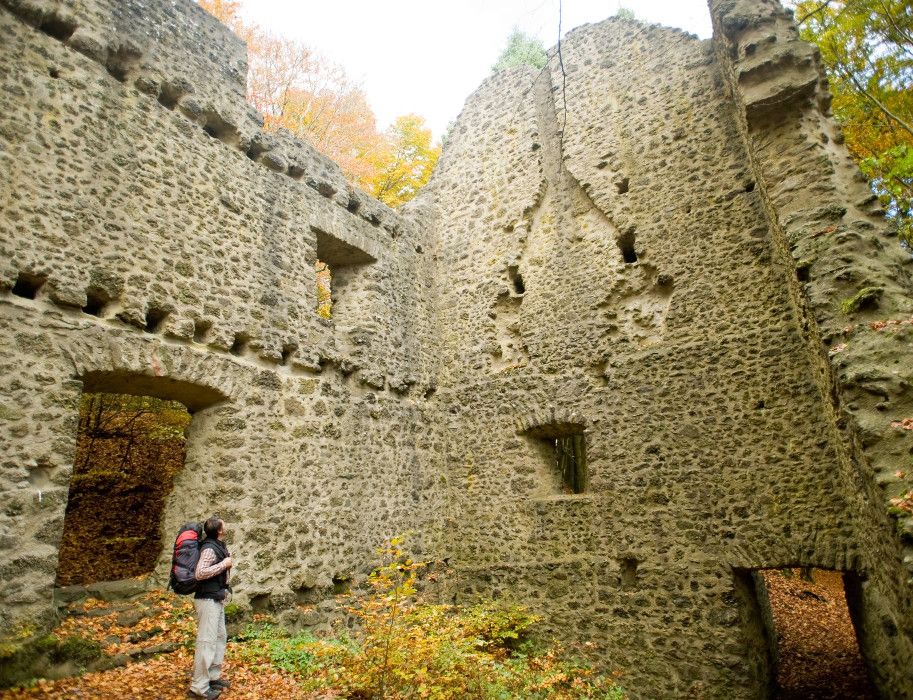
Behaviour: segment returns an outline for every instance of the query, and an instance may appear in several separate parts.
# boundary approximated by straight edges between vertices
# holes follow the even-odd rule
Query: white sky
[[[383,130],[398,114],[415,113],[424,116],[437,138],[460,111],[466,98],[488,75],[514,26],[542,39],[547,48],[557,43],[559,0],[320,0],[242,0],[242,17],[273,32],[302,41],[329,60],[343,66],[351,79],[361,84],[378,119],[378,127]],[[628,0],[620,4],[632,10],[640,20],[681,28],[705,38],[712,34],[706,0]],[[617,12],[618,0],[563,0],[562,32],[586,23],[598,22]]]

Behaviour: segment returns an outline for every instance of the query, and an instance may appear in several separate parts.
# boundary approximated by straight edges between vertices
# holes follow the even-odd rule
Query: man
[[[194,599],[198,629],[196,641],[192,682],[189,696],[214,700],[231,684],[221,678],[221,668],[226,648],[225,605],[230,589],[229,580],[232,559],[224,543],[225,522],[217,517],[211,517],[203,524],[206,537],[201,546],[200,557],[194,574],[198,582]]]

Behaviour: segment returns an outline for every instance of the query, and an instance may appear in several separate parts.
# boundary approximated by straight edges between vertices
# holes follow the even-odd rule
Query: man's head
[[[203,528],[207,538],[216,539],[220,539],[224,531],[224,520],[214,516],[205,521]]]

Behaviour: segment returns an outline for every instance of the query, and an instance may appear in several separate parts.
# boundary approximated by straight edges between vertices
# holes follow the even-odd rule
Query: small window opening
[[[631,264],[638,261],[638,257],[635,248],[635,235],[632,231],[623,235],[617,239],[617,243],[622,255],[623,259],[626,264]]]
[[[47,277],[43,275],[38,275],[25,272],[20,272],[12,289],[14,295],[29,299],[35,299],[38,293],[47,281]]]
[[[512,285],[513,291],[517,296],[521,296],[525,294],[525,284],[522,276],[519,272],[518,266],[508,266],[508,277]]]
[[[149,333],[155,333],[159,331],[163,322],[169,314],[169,312],[159,307],[152,306],[147,309],[145,317],[145,331]]]
[[[57,14],[51,13],[44,17],[38,28],[42,32],[60,41],[64,42],[70,39],[77,27],[77,23],[72,19],[63,17]]]
[[[194,342],[202,344],[207,342],[209,333],[213,326],[212,322],[198,319],[194,321],[194,334],[193,336]]]
[[[630,557],[625,557],[620,562],[620,579],[622,589],[628,590],[634,588],[636,584],[638,563],[637,559]]]
[[[54,67],[49,67],[48,69],[48,73],[51,78],[55,79],[59,79],[60,75],[60,72],[58,68]]]
[[[316,274],[317,312],[321,317],[329,319],[339,312],[341,302],[344,310],[356,311],[354,304],[351,308],[345,304],[346,299],[356,299],[359,293],[364,290],[369,278],[365,273],[368,265],[376,261],[375,257],[348,242],[312,226],[316,241],[316,255],[315,270]]]
[[[329,266],[321,260],[317,260],[315,264],[317,296],[317,314],[323,318],[330,319],[332,316],[332,273]]]
[[[755,182],[751,181],[747,183],[746,184],[744,188],[744,189],[746,193],[750,193],[754,191],[755,187]]]
[[[554,473],[554,483],[566,494],[580,494],[586,492],[588,485],[588,475],[586,455],[586,442],[582,424],[564,421],[530,427],[525,434],[540,444],[542,457],[547,460],[548,469]]]
[[[561,475],[565,489],[571,493],[577,494],[584,493],[586,486],[586,468],[585,441],[583,433],[560,437],[555,440],[555,454],[558,471]]]
[[[625,194],[629,192],[629,177],[624,177],[615,182],[618,195],[619,194]]]
[[[229,350],[232,355],[241,356],[246,352],[250,337],[244,333],[237,333],[235,335],[233,343]]]
[[[95,288],[86,289],[87,301],[86,305],[81,308],[84,313],[98,317],[103,317],[105,308],[110,301],[110,297],[105,293]]]
[[[293,343],[286,344],[282,346],[282,358],[281,362],[283,365],[287,365],[294,352],[298,349],[298,345]]]
[[[85,585],[100,581],[120,580],[149,573],[155,568],[162,546],[160,535],[161,518],[175,477],[183,468],[186,448],[185,432],[192,417],[183,403],[144,396],[103,393],[84,393],[79,406],[76,450],[62,532],[56,582],[58,586]]]

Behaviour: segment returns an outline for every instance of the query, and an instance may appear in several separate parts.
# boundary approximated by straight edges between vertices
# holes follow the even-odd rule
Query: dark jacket
[[[210,599],[220,601],[225,599],[227,593],[230,589],[228,585],[228,570],[223,570],[221,573],[211,578],[202,580],[197,583],[195,599]],[[206,538],[201,546],[201,551],[208,548],[213,550],[216,557],[216,563],[220,562],[230,555],[224,543],[219,540]]]

